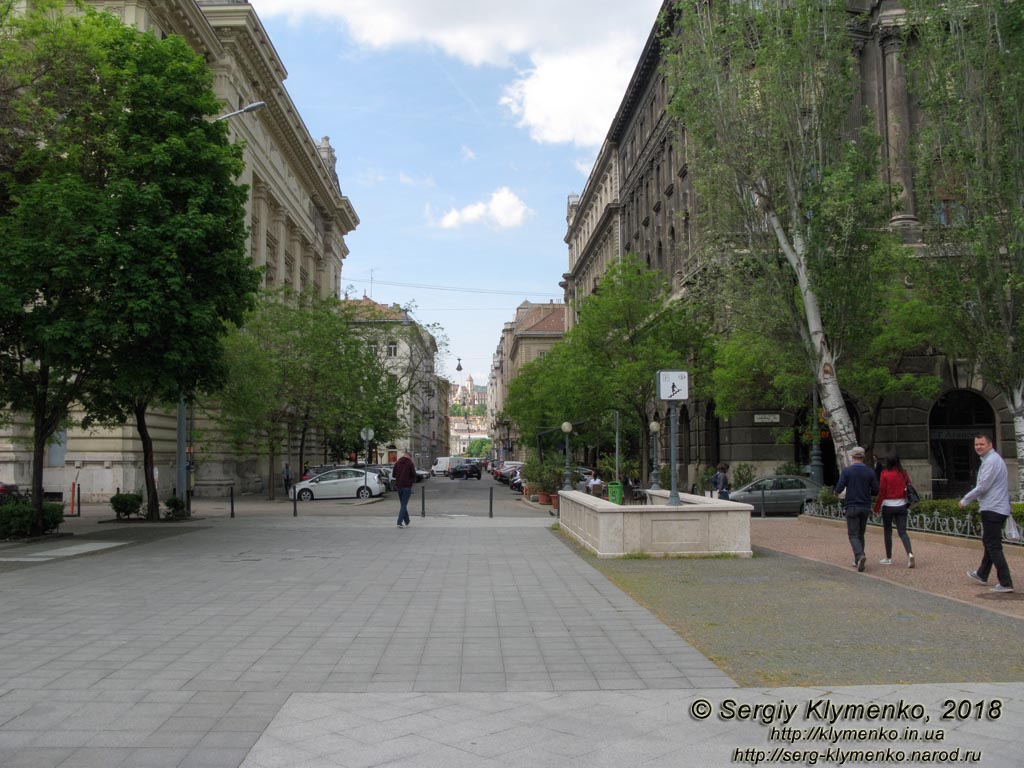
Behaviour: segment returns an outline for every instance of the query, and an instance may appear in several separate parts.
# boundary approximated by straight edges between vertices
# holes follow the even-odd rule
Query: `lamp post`
[[[653,466],[653,470],[651,476],[650,490],[660,490],[660,486],[658,480],[659,471],[658,450],[658,439],[661,426],[657,420],[652,420],[649,425],[649,429],[652,436]]]
[[[188,498],[188,469],[186,461],[186,412],[184,392],[180,392],[177,410],[176,473],[176,493],[177,497],[187,502]],[[266,102],[258,101],[249,104],[238,110],[214,118],[211,122],[218,122],[233,117],[258,110],[266,107]]]
[[[565,436],[565,470],[563,490],[569,491],[572,490],[571,479],[570,461],[569,440],[570,433],[572,432],[573,426],[571,422],[566,421],[561,424],[561,429]]]

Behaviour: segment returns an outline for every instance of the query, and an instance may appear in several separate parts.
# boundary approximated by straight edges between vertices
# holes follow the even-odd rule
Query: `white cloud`
[[[375,49],[422,44],[434,46],[450,56],[471,65],[511,66],[515,58],[525,58],[530,64],[505,90],[502,100],[535,141],[549,143],[570,142],[580,146],[596,146],[602,142],[663,0],[635,0],[626,4],[618,0],[522,0],[516,3],[486,3],[470,0],[252,0],[260,15],[286,15],[292,19],[310,16],[341,21],[358,44]]]
[[[476,153],[469,147],[464,144],[461,148],[460,153],[461,157],[464,162],[468,162],[472,161],[476,159]]]
[[[476,202],[458,209],[450,209],[434,225],[444,229],[455,229],[468,224],[483,223],[501,229],[515,228],[521,226],[529,215],[533,213],[519,197],[507,187],[502,187],[492,193],[488,202]]]
[[[579,172],[584,176],[588,177],[593,169],[594,161],[593,159],[587,159],[579,158],[574,161],[574,166],[578,172]]]
[[[399,179],[400,183],[407,186],[432,188],[436,187],[436,183],[432,177],[416,178],[407,174],[404,172],[399,172]]]

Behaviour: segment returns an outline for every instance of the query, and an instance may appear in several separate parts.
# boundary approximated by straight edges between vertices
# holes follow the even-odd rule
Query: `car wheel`
[[[313,499],[313,493],[310,489],[306,488],[299,491],[298,498],[303,501],[309,501]]]
[[[358,488],[357,494],[357,498],[362,499],[372,498],[372,492],[370,488],[366,486]]]

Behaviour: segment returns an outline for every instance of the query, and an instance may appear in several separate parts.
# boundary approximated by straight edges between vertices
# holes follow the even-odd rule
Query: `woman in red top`
[[[906,498],[906,486],[911,482],[897,455],[890,455],[886,461],[886,466],[881,475],[879,489],[874,508],[875,513],[882,512],[886,557],[879,562],[887,565],[892,563],[892,530],[894,520],[900,538],[906,551],[908,560],[907,567],[913,569],[915,562],[910,540],[906,530],[909,504]]]

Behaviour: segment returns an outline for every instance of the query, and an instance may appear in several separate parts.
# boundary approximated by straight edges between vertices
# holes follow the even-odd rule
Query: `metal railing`
[[[982,528],[980,517],[969,512],[963,519],[935,514],[915,513],[911,509],[907,522],[907,530],[934,533],[958,538],[981,539]],[[842,504],[831,504],[825,505],[818,502],[810,502],[805,505],[804,513],[811,516],[839,520],[846,519]],[[868,524],[882,526],[882,516],[873,512],[869,517]],[[1024,540],[1018,541],[1009,540],[1004,537],[1004,544],[1024,546]]]

